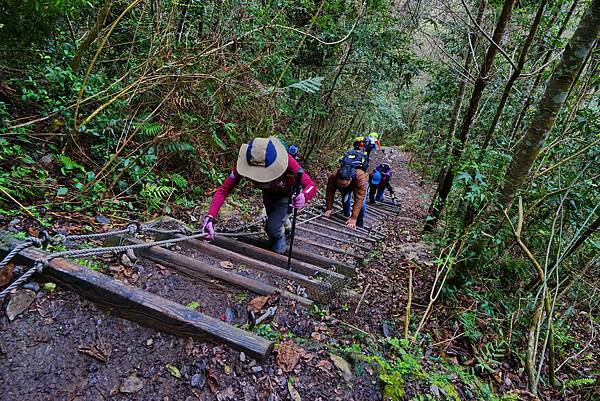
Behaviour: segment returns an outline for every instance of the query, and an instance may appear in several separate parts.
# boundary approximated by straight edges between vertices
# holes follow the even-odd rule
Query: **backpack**
[[[353,150],[348,150],[340,159],[340,167],[347,166],[356,169],[360,169],[366,172],[369,166],[369,159],[366,154],[359,150]]]

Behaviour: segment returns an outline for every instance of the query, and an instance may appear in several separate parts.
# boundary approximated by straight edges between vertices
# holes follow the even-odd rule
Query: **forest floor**
[[[393,184],[401,204],[399,217],[381,223],[385,237],[348,286],[365,298],[310,309],[285,300],[270,324],[260,326],[258,334],[279,342],[274,354],[261,363],[239,352],[217,344],[194,341],[159,332],[119,318],[60,286],[52,292],[42,287],[26,311],[10,322],[3,307],[0,313],[0,391],[2,400],[243,400],[247,401],[304,400],[362,400],[407,399],[426,393],[450,399],[476,399],[477,386],[458,366],[463,348],[453,345],[457,334],[443,321],[449,317],[438,309],[422,330],[430,334],[430,346],[420,348],[422,352],[408,355],[397,341],[404,336],[403,325],[408,294],[408,271],[414,269],[411,331],[415,327],[427,305],[435,271],[431,246],[421,241],[422,226],[433,186],[407,165],[411,154],[389,148],[382,157],[394,167]],[[115,260],[106,260],[103,271],[124,282],[183,304],[195,303],[199,311],[237,325],[246,324],[246,308],[256,295],[246,291],[209,283],[199,283],[154,263],[140,259],[127,267]],[[518,376],[514,374],[504,383],[508,389],[522,386]],[[178,251],[211,263],[207,256],[177,247]],[[16,231],[20,222],[14,222],[6,228]],[[326,174],[316,177],[321,189]],[[441,360],[446,364],[442,371],[436,365]]]

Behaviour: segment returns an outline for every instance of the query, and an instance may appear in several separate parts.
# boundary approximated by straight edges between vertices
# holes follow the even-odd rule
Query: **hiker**
[[[250,179],[256,187],[262,190],[263,200],[267,216],[265,230],[269,238],[272,251],[279,253],[284,253],[287,245],[283,226],[288,212],[288,204],[300,210],[316,194],[317,188],[307,173],[302,174],[301,183],[302,191],[296,196],[292,196],[298,171],[301,167],[295,159],[287,153],[286,149],[279,139],[272,136],[267,138],[255,138],[247,144],[241,145],[236,165],[220,187],[215,193],[211,202],[208,213],[203,222],[202,230],[209,234],[207,238],[211,240],[215,238],[214,222],[220,208],[227,197],[237,185],[243,177]]]
[[[388,189],[394,200],[395,198],[394,188],[391,185],[391,178],[392,174],[391,167],[386,163],[381,163],[369,176],[369,204],[374,204],[375,201],[380,202],[384,201],[385,190]]]
[[[301,161],[302,159],[302,157],[300,153],[299,154],[299,149],[296,145],[292,145],[288,147],[288,153],[297,161]]]
[[[379,140],[379,134],[375,132],[371,132],[373,133],[370,133],[364,137],[364,143],[363,148],[367,155],[368,156],[370,157],[371,152],[376,149],[381,149],[381,143]]]
[[[364,136],[356,136],[353,143],[353,149],[356,150],[363,150],[364,148]]]
[[[364,216],[366,209],[367,176],[366,171],[368,167],[368,160],[363,153],[355,150],[349,150],[341,160],[341,167],[335,170],[330,176],[328,180],[326,192],[326,210],[322,216],[328,217],[332,214],[335,193],[338,189],[342,196],[343,215],[348,218],[346,225],[351,228],[364,227]]]

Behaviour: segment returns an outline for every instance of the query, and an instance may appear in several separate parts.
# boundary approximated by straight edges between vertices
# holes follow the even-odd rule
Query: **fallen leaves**
[[[125,379],[119,387],[119,392],[129,394],[137,392],[143,388],[144,384],[142,380],[133,374]]]
[[[294,401],[302,401],[302,399],[299,393],[295,388],[293,385],[293,380],[290,378],[287,383],[287,388],[291,398]]]
[[[12,294],[8,305],[6,310],[7,316],[10,321],[14,320],[17,316],[26,311],[33,302],[36,296],[36,292],[26,289],[22,289]]]
[[[10,262],[2,269],[0,269],[0,287],[7,285],[11,280],[13,275],[14,267],[14,263]]]
[[[99,339],[97,344],[94,344],[90,346],[80,346],[78,349],[79,352],[89,355],[102,362],[105,363],[107,362],[110,355],[110,349],[106,343],[101,339]]]
[[[346,360],[339,356],[331,353],[330,358],[334,364],[342,373],[342,375],[346,381],[350,381],[351,380],[353,375],[352,372],[350,365]]]
[[[220,264],[220,266],[226,269],[233,269],[234,266],[232,262],[228,261],[222,261],[218,264]]]
[[[165,367],[170,374],[174,377],[178,379],[182,378],[181,377],[181,373],[179,369],[175,366],[171,364],[166,364]]]
[[[301,354],[301,350],[295,345],[293,341],[289,340],[284,342],[279,346],[277,355],[276,360],[277,365],[285,372],[288,373],[292,371],[298,362],[300,358]]]
[[[269,300],[269,296],[260,296],[254,298],[249,302],[248,307],[249,310],[255,313],[259,313],[263,308]]]

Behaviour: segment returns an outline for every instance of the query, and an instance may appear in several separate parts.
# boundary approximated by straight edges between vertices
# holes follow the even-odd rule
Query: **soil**
[[[290,372],[283,371],[276,352],[264,362],[257,362],[239,352],[218,344],[205,343],[158,332],[119,318],[73,293],[59,287],[53,293],[42,289],[28,310],[11,322],[7,318],[3,307],[0,313],[0,400],[250,400],[269,401],[293,399],[294,390],[298,392],[302,400],[381,400],[381,385],[375,373],[358,363],[351,368],[350,377],[331,362],[331,345],[350,344],[358,332],[402,336],[394,322],[402,322],[406,297],[406,277],[415,259],[427,262],[431,257],[429,248],[421,242],[421,227],[433,186],[424,183],[417,172],[407,167],[410,154],[388,149],[381,157],[394,167],[393,183],[401,205],[400,217],[376,223],[386,238],[376,245],[368,262],[357,267],[357,274],[349,286],[365,297],[361,300],[334,307],[327,313],[311,313],[305,308],[283,300],[271,326],[273,332],[260,334],[279,338],[293,337],[300,360]],[[153,293],[186,305],[195,300],[201,312],[241,326],[246,322],[246,306],[257,294],[210,281],[206,282],[191,279],[151,262],[139,260],[131,267],[122,267],[114,260],[108,262],[107,274]],[[428,296],[430,274],[422,274],[415,282],[415,310]],[[239,272],[291,290],[292,284],[263,273],[232,266]],[[176,250],[214,265],[221,261],[184,249]],[[321,254],[335,254],[298,242],[294,245]],[[226,220],[231,226],[244,222],[232,212]],[[320,185],[327,174],[321,174]]]

